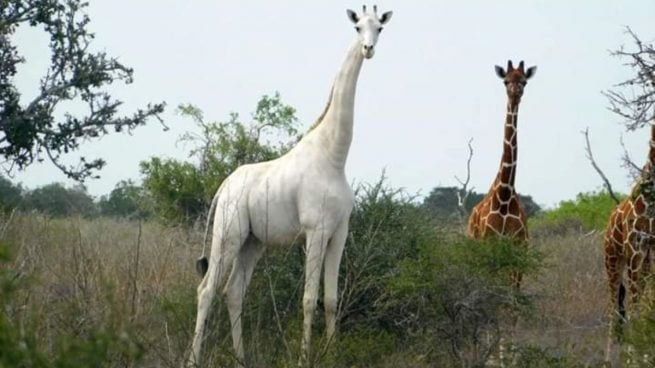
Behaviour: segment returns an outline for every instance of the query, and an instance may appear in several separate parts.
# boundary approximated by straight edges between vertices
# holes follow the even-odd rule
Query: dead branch
[[[628,130],[635,130],[651,122],[655,117],[655,49],[652,43],[645,43],[627,26],[625,31],[633,41],[635,48],[629,52],[623,45],[617,50],[611,51],[609,55],[628,60],[623,64],[635,70],[635,75],[620,83],[616,84],[612,90],[602,92],[609,100],[609,110],[620,116]]]
[[[584,135],[586,143],[585,152],[586,150],[586,156],[595,170],[599,175],[603,181],[604,185],[612,199],[618,204],[620,201],[616,195],[613,190],[610,182],[604,173],[597,164],[593,156],[593,155],[590,143],[589,134],[589,129],[588,127],[581,133]]]
[[[468,216],[468,212],[466,208],[466,204],[469,196],[473,191],[474,188],[467,188],[470,182],[471,174],[471,163],[474,152],[472,146],[473,137],[471,137],[468,142],[468,146],[469,154],[467,159],[466,170],[466,179],[462,181],[455,174],[455,178],[462,187],[456,191],[458,202],[458,209],[460,220],[460,222],[464,223],[464,221]]]

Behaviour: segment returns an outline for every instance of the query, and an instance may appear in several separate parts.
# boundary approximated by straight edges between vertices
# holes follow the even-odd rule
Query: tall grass
[[[0,240],[9,250],[9,262],[3,268],[13,287],[11,298],[3,301],[5,314],[19,335],[49,362],[70,355],[57,366],[158,367],[179,367],[185,359],[195,320],[196,289],[200,280],[195,273],[194,262],[200,251],[200,231],[166,227],[154,223],[105,219],[84,220],[80,218],[54,219],[34,214],[23,214],[4,221]],[[443,267],[452,259],[467,267],[492,267],[461,257],[469,253],[450,254],[453,250],[439,251],[447,239],[429,230],[429,224],[407,199],[395,206],[391,202],[398,194],[373,186],[368,189],[353,216],[353,233],[348,243],[341,272],[342,300],[339,338],[330,349],[324,349],[325,340],[315,338],[315,365],[323,367],[427,367],[456,365],[455,361],[448,358],[448,340],[431,333],[439,326],[430,315],[405,315],[415,323],[407,330],[397,316],[418,311],[416,303],[430,301],[432,289],[441,292],[450,285],[457,288],[458,275],[471,274],[455,265],[449,272],[436,268],[429,273],[412,273],[419,264],[429,267]],[[534,297],[532,318],[520,318],[513,339],[518,352],[512,364],[516,366],[593,366],[601,363],[607,330],[604,317],[607,296],[602,257],[602,236],[596,232],[586,234],[575,229],[550,233],[545,230],[535,234],[529,246],[545,255],[545,267],[525,278],[521,288]],[[258,266],[247,296],[244,313],[245,346],[249,361],[253,367],[283,367],[295,365],[298,357],[302,319],[301,306],[302,277],[304,257],[299,247],[269,250]],[[218,301],[205,344],[207,365],[220,367],[233,365],[228,319],[222,303]],[[70,356],[79,356],[84,348],[101,358],[102,363],[75,363]],[[426,287],[418,292],[413,284],[397,288],[398,282],[417,282],[423,276]],[[316,320],[315,335],[323,334],[323,321],[320,313]],[[426,336],[433,338],[431,350],[417,342]],[[394,296],[408,304],[388,303]],[[90,345],[78,346],[80,341],[96,341]]]
[[[101,219],[91,221],[82,219],[52,219],[38,215],[17,215],[7,225],[1,241],[9,246],[11,276],[16,286],[7,310],[11,319],[20,323],[20,328],[37,336],[36,346],[47,354],[55,354],[61,345],[91,338],[98,334],[109,334],[132,344],[135,350],[145,353],[128,356],[113,354],[108,359],[116,365],[130,365],[137,362],[147,365],[170,366],[178,365],[186,346],[197,281],[191,262],[198,252],[193,245],[199,242],[189,241],[193,235],[178,229],[166,229],[155,224]],[[181,308],[177,310],[166,309],[172,303]]]

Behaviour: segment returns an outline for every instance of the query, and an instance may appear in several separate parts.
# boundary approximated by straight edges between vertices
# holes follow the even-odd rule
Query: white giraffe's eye
[[[380,27],[378,30],[379,33],[381,33],[383,29],[383,27]]]
[[[361,32],[359,31],[361,30],[359,26],[356,26],[354,27],[357,32]]]

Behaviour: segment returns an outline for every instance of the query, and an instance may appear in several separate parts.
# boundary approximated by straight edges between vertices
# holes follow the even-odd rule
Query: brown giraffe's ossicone
[[[526,245],[528,237],[527,222],[527,217],[514,186],[516,174],[517,160],[517,128],[518,108],[527,80],[533,76],[536,70],[535,65],[525,70],[523,60],[515,69],[510,59],[506,70],[499,66],[495,66],[496,73],[504,82],[508,97],[507,110],[504,128],[504,138],[503,151],[499,170],[490,190],[483,200],[474,207],[470,216],[468,224],[468,236],[477,239],[481,239],[491,236],[511,239],[522,245]],[[520,281],[520,275],[514,275],[517,286]]]
[[[620,316],[619,321],[623,321],[626,317],[625,295],[629,291],[631,304],[636,304],[643,289],[645,277],[650,274],[652,259],[652,248],[655,244],[655,182],[653,178],[653,167],[655,167],[655,121],[651,126],[650,148],[647,162],[642,170],[640,178],[632,189],[630,195],[620,202],[611,214],[605,236],[605,265],[608,278],[610,297],[610,335],[608,339],[608,358],[612,330],[616,313]]]

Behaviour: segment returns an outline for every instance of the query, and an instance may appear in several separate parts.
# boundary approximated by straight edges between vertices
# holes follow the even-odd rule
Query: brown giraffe
[[[519,63],[518,68],[514,68],[510,59],[506,72],[501,66],[495,66],[496,73],[503,81],[506,87],[508,98],[506,118],[504,126],[504,141],[502,157],[498,173],[489,192],[482,201],[473,208],[468,224],[468,235],[473,238],[480,239],[490,236],[498,236],[516,239],[520,244],[526,244],[528,237],[527,218],[514,185],[515,181],[517,161],[517,127],[518,109],[526,82],[536,73],[536,65],[525,70],[523,60]],[[517,284],[520,280],[518,276]]]
[[[655,167],[655,122],[651,122],[651,131],[650,146],[647,162],[641,172],[641,176],[632,189],[630,195],[620,202],[611,214],[605,236],[605,264],[608,277],[611,305],[611,312],[610,321],[614,320],[614,314],[618,313],[623,321],[626,316],[625,302],[626,290],[624,283],[624,270],[631,295],[631,304],[636,303],[643,288],[644,277],[649,274],[652,260],[651,248],[655,245],[655,185],[652,168]],[[612,321],[610,323],[610,333],[612,330]]]

